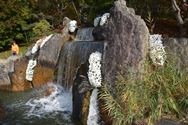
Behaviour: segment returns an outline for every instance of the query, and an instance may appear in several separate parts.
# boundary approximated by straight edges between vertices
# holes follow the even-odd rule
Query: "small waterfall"
[[[43,94],[46,94],[47,95],[41,98],[31,98],[26,104],[26,106],[29,106],[30,108],[26,115],[30,118],[31,117],[39,117],[37,118],[44,117],[48,113],[53,113],[53,115],[60,112],[66,112],[70,114],[71,114],[72,110],[72,96],[71,91],[67,90],[64,90],[62,86],[53,84],[49,84],[48,87],[49,89]]]
[[[100,52],[101,54],[103,51],[103,43],[101,42],[91,42],[81,41],[78,41],[74,42],[69,42],[65,44],[60,55],[59,63],[58,68],[57,84],[58,83],[62,83],[64,87],[69,87],[73,85],[73,82],[76,75],[77,71],[81,64],[83,64],[87,62],[90,55],[92,53],[96,51]]]
[[[82,28],[78,30],[76,36],[75,41],[93,41],[94,39],[92,33],[92,32],[94,28],[93,27],[89,27],[87,28]]]
[[[97,95],[98,97],[98,89],[94,89],[92,92],[90,99],[89,114],[88,113],[87,125],[99,125],[99,119],[100,121],[99,117],[98,100]]]
[[[5,108],[7,117],[3,120],[0,124],[5,125],[53,125],[51,124],[58,125],[74,125],[71,118],[72,114],[72,89],[66,90],[60,85],[54,83],[50,83],[46,85],[39,88],[32,89],[31,91],[22,92],[18,93],[7,93],[0,91],[0,100],[2,100],[2,104]]]

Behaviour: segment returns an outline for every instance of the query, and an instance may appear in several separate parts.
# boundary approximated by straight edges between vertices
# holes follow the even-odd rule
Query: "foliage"
[[[25,40],[25,36],[23,27],[25,27],[29,25],[28,22],[31,17],[31,8],[29,8],[30,4],[30,3],[25,0],[1,0],[0,3],[0,11],[1,9],[0,16],[0,28],[1,26],[0,33],[0,50],[8,48],[12,39],[16,39],[16,40],[21,42]]]
[[[49,35],[51,32],[51,26],[47,20],[41,20],[37,23],[36,24],[33,28],[33,32],[35,37],[41,37],[47,35]]]
[[[101,98],[105,100],[105,106],[106,110],[108,110],[110,115],[115,119],[114,122],[115,125],[129,124],[136,120],[136,122],[140,122],[146,120],[147,120],[147,124],[154,124],[158,120],[163,117],[167,117],[173,119],[182,119],[187,114],[185,114],[188,107],[188,89],[187,78],[186,74],[182,71],[177,70],[173,64],[167,63],[164,67],[160,67],[153,71],[149,71],[144,75],[145,77],[140,80],[135,80],[132,78],[126,79],[122,76],[119,76],[115,87],[115,92],[111,93],[109,87],[104,86],[101,93]]]
[[[93,21],[95,17],[104,13],[108,11],[109,11],[110,7],[112,7],[113,1],[114,0],[79,0],[75,2],[74,2],[76,6],[79,15],[78,15],[80,19],[80,21],[87,24],[87,23],[91,25],[92,23],[93,25]]]

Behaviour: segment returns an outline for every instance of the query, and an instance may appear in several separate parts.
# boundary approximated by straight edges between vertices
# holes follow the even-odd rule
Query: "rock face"
[[[33,83],[35,87],[40,86],[49,82],[52,82],[54,79],[54,77],[56,69],[56,65],[57,65],[60,52],[61,49],[65,42],[69,39],[69,35],[62,35],[58,34],[56,35],[55,35],[45,44],[41,50],[40,54],[39,52],[38,62],[37,66],[34,69]],[[5,71],[0,73],[0,80],[2,85],[0,85],[0,89],[12,91],[23,91],[27,89],[31,88],[31,84],[25,79],[26,74],[26,70],[29,59],[29,52],[30,54],[29,49],[25,56],[18,59],[16,59],[10,63],[3,63],[2,61],[3,66],[1,68],[1,63],[0,66],[1,70],[2,68],[5,69],[1,71]],[[11,64],[14,66],[9,66]],[[12,67],[14,68],[9,68]],[[2,79],[1,77],[2,75]]]
[[[11,81],[9,76],[13,71],[14,73],[14,61],[20,57],[14,56],[9,57],[7,60],[0,60],[0,72],[1,70],[0,77],[0,85],[10,85],[11,83]]]
[[[103,40],[107,43],[106,46],[104,55],[103,60],[103,66],[104,82],[113,85],[115,81],[117,75],[120,73],[126,76],[129,73],[135,73],[136,76],[142,69],[142,65],[145,59],[147,51],[147,46],[149,34],[148,30],[145,23],[141,18],[140,16],[135,15],[134,10],[130,8],[126,7],[126,2],[123,0],[117,0],[119,1],[115,1],[114,5],[110,12],[110,17],[106,25],[105,25],[101,27],[97,27],[95,28],[93,33],[95,41],[96,40]]]
[[[0,86],[1,91],[2,90],[15,91],[23,91],[31,88],[31,84],[25,80],[25,74],[27,66],[28,60],[24,57],[21,58],[14,61],[14,72],[9,73],[9,77],[11,82],[11,85],[4,85]],[[55,69],[52,69],[52,68],[39,65],[38,64],[35,68],[33,80],[33,83],[35,87],[42,86],[40,85],[45,84],[49,82],[52,82],[54,78],[54,73]]]
[[[186,38],[165,38],[167,39],[163,39],[166,53],[167,53],[167,56],[168,60],[173,61],[175,62],[176,66],[176,68],[186,70],[184,71],[188,72],[188,39]]]

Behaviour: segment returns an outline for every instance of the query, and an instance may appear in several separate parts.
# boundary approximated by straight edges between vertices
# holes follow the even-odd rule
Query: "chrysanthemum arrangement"
[[[163,65],[166,59],[166,51],[165,53],[164,47],[162,43],[162,36],[158,34],[153,34],[155,35],[150,35],[149,44],[149,48],[150,58],[151,58],[153,63],[156,65],[164,66]]]
[[[101,63],[102,55],[101,53],[96,51],[97,52],[92,53],[89,58],[89,67],[88,76],[90,84],[94,87],[100,87],[101,85],[102,78],[101,73]]]

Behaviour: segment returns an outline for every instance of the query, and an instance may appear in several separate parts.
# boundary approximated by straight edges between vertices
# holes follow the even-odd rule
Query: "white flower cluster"
[[[97,52],[92,53],[89,58],[89,67],[88,76],[90,84],[95,87],[100,87],[101,85],[102,78],[101,73],[101,62],[100,64],[102,56],[102,55],[101,53],[96,51]]]
[[[95,27],[99,25],[102,26],[106,23],[108,18],[110,17],[110,13],[106,13],[104,14],[100,17],[96,17],[94,20],[94,25]]]
[[[68,28],[71,33],[73,33],[77,28],[77,21],[73,20],[69,22],[69,28]]]
[[[38,48],[42,48],[45,43],[54,35],[52,34],[48,36],[46,36],[38,40],[33,47],[31,51],[32,54],[34,54],[40,49]]]
[[[161,65],[161,67],[164,63],[166,59],[166,53],[164,49],[164,47],[162,43],[162,36],[158,34],[153,34],[155,35],[150,35],[149,43],[150,53],[150,58],[152,59],[153,63],[157,65]]]
[[[32,81],[33,78],[34,68],[37,64],[37,63],[36,59],[30,59],[28,65],[27,64],[26,75],[26,80],[31,81]],[[33,47],[31,51],[31,54],[36,54],[40,47],[41,49],[45,43],[54,35],[52,33],[51,35],[44,37],[43,38],[38,40]]]
[[[29,60],[29,61],[26,71],[26,80],[31,81],[32,81],[33,78],[34,68],[37,64],[37,61],[35,60],[31,60],[33,59]]]

